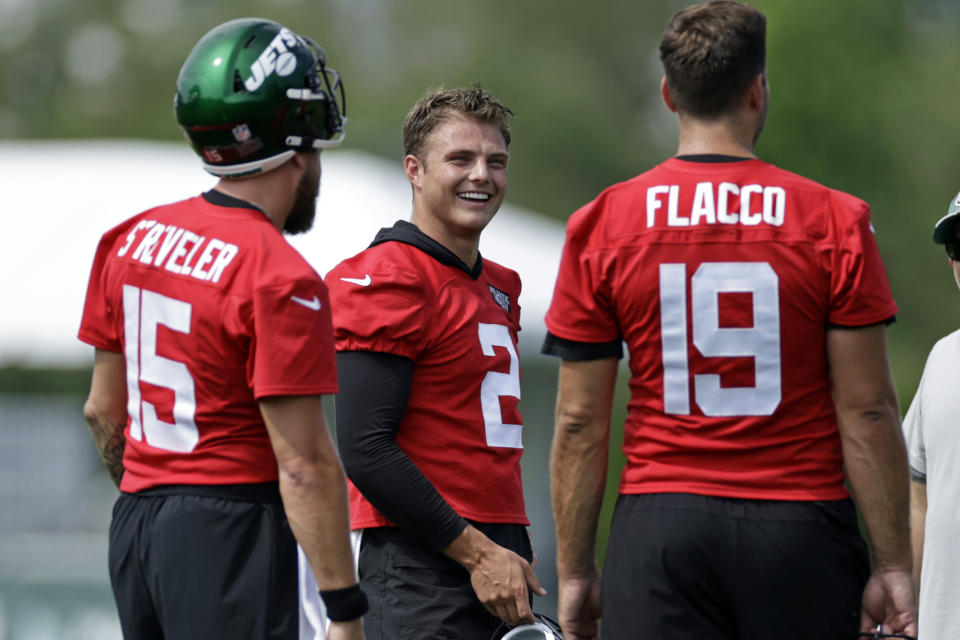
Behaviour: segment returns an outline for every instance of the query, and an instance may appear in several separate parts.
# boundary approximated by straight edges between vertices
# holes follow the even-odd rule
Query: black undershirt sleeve
[[[613,341],[601,343],[591,343],[569,340],[555,336],[548,331],[541,349],[542,354],[557,356],[564,360],[575,361],[582,361],[595,360],[615,357],[619,359],[623,357],[622,341],[618,339]]]
[[[391,521],[438,552],[449,545],[467,526],[467,521],[453,510],[397,443],[396,435],[407,408],[413,372],[413,362],[407,358],[387,353],[368,351],[346,351],[337,353],[339,392],[336,398],[336,414],[338,447],[347,475],[373,506]]]
[[[893,324],[896,320],[896,316],[895,315],[881,321],[864,325],[841,325],[828,322],[826,327],[829,329],[850,329],[852,330],[865,328],[882,324],[882,325],[889,326]]]

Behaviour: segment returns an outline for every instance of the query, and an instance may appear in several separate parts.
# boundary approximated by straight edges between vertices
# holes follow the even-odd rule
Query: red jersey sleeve
[[[836,253],[830,288],[831,302],[828,320],[833,324],[844,326],[862,326],[881,322],[895,316],[897,309],[875,238],[869,215],[869,208],[867,204],[851,197],[841,199],[841,195],[834,192],[834,207],[846,208],[845,215],[839,217],[850,219],[851,223],[841,238]]]
[[[105,281],[109,275],[105,266],[115,241],[115,233],[109,232],[102,237],[97,249],[91,270],[78,337],[82,341],[100,349],[116,352],[123,352],[121,337],[118,333],[118,325],[113,316],[114,312],[106,294],[107,285]]]
[[[622,336],[606,290],[604,275],[603,253],[592,246],[600,227],[603,198],[586,205],[569,219],[558,275],[552,300],[546,316],[546,325],[551,334],[560,338],[582,342],[598,343],[616,340]]]
[[[318,278],[260,287],[253,294],[253,320],[255,328],[248,371],[248,381],[257,399],[273,395],[302,395],[337,392],[337,382],[329,298],[326,288]]]
[[[398,268],[387,273],[374,271],[367,284],[359,284],[344,271],[336,268],[326,279],[331,292],[336,347],[337,351],[374,351],[394,354],[414,360],[424,345],[425,328],[430,322],[433,296],[426,293],[421,276]],[[348,279],[342,280],[341,275]]]

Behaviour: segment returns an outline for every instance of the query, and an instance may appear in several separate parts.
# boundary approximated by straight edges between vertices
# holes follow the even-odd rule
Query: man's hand
[[[917,637],[917,613],[915,593],[911,571],[899,569],[883,569],[877,568],[868,581],[863,594],[860,631],[869,633],[879,624],[883,633],[900,633]]]
[[[558,590],[558,619],[565,638],[569,640],[599,640],[597,620],[601,617],[600,600],[600,574],[594,573],[584,577],[571,577],[559,580]]]
[[[529,563],[519,555],[507,549],[495,545],[495,548],[470,570],[471,583],[481,603],[492,613],[511,626],[535,621],[529,602],[528,588],[539,595],[545,595],[546,591],[542,588]]]
[[[343,622],[331,622],[327,630],[326,636],[327,640],[365,640],[365,637],[362,626],[362,617],[355,620]]]
[[[469,571],[472,586],[479,600],[489,612],[512,626],[536,621],[529,603],[528,590],[541,596],[546,594],[528,562],[521,556],[496,544],[474,527],[468,526],[444,551],[445,555],[457,561]]]

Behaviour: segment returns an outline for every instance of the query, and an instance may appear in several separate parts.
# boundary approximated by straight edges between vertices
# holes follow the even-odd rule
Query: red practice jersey
[[[485,259],[473,273],[441,260],[429,245],[431,241],[407,222],[382,232],[372,247],[336,266],[326,277],[333,309],[337,351],[376,351],[409,358],[414,364],[410,394],[405,414],[397,432],[397,443],[451,507],[464,518],[481,522],[528,524],[523,498],[520,462],[522,419],[517,406],[520,396],[520,369],[517,349],[520,309],[517,301],[521,287],[518,273]],[[354,529],[392,524],[350,483],[351,524]]]
[[[890,321],[897,311],[870,224],[868,206],[860,200],[758,160],[696,162],[674,158],[631,180],[612,186],[570,218],[555,294],[546,321],[551,336],[587,344],[625,340],[630,352],[630,396],[623,449],[628,460],[620,481],[620,493],[681,492],[739,498],[795,500],[839,499],[847,496],[826,354],[825,333],[830,326],[855,327]]]
[[[257,401],[266,396],[335,393],[337,383],[328,295],[321,279],[259,209],[213,190],[204,195],[146,211],[105,233],[99,245],[90,278],[79,337],[96,348],[125,354],[128,420],[121,491],[134,492],[160,485],[261,483],[278,479],[276,462]]]

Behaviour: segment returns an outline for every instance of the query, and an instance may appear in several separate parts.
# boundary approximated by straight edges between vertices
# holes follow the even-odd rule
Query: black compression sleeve
[[[405,357],[380,352],[362,351],[347,351],[336,354],[340,390],[336,398],[336,414],[338,447],[347,475],[373,506],[394,523],[438,552],[451,543],[467,526],[467,522],[452,509],[396,442],[396,434],[407,407],[413,372],[413,362]]]

